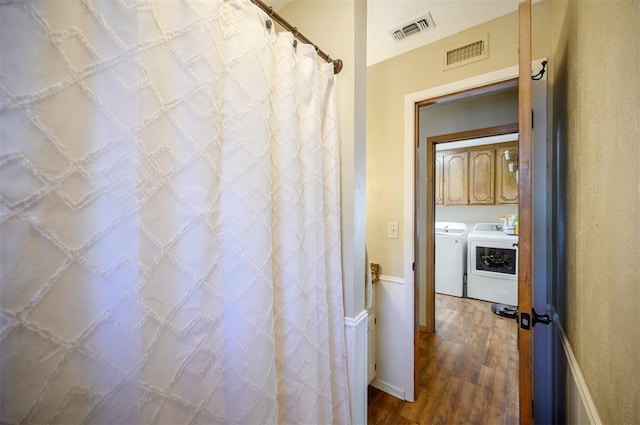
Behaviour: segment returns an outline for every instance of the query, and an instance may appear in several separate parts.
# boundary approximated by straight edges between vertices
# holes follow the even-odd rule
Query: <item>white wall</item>
[[[479,206],[437,206],[435,220],[440,221],[459,222],[466,223],[469,231],[472,231],[472,226],[476,223],[498,223],[500,217],[510,214],[516,214],[518,210],[517,204],[511,205]]]

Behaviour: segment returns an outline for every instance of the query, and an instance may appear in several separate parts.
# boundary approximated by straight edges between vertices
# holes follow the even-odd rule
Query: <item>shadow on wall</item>
[[[568,148],[567,137],[567,126],[568,112],[566,103],[568,80],[566,60],[564,57],[555,57],[556,70],[553,86],[554,111],[553,122],[552,149],[553,160],[552,179],[553,183],[552,194],[553,204],[552,235],[553,245],[548,248],[553,249],[551,267],[553,271],[552,294],[552,308],[558,315],[564,329],[568,328],[567,301],[567,274],[566,259],[567,185]],[[559,416],[555,418],[556,423],[566,423],[567,413],[567,373],[568,366],[564,358],[562,343],[556,331],[553,346],[555,360],[553,364],[558,369],[554,371],[554,402],[553,411]],[[566,52],[566,45],[558,50]]]

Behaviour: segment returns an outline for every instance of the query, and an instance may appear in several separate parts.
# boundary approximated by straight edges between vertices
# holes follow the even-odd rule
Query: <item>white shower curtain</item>
[[[0,1],[0,421],[9,423],[236,424],[288,423],[319,424],[349,423],[341,277],[338,132],[332,66],[318,59],[313,47],[301,44],[294,48],[291,33],[277,33],[265,14],[247,0],[123,1],[89,0]]]

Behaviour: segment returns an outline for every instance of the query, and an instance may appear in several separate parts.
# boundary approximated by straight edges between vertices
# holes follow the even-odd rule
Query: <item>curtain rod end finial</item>
[[[342,60],[338,59],[337,59],[333,61],[334,70],[334,74],[339,74],[343,67],[343,63]]]

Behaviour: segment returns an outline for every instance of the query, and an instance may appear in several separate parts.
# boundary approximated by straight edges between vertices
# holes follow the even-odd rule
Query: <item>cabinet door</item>
[[[444,155],[440,154],[436,154],[435,165],[435,205],[443,205],[444,197],[444,185],[443,181],[444,171]]]
[[[444,154],[444,205],[468,205],[468,152],[459,152],[459,153]]]
[[[474,150],[469,152],[469,204],[477,205],[478,204],[494,204],[494,186],[495,182],[494,171],[494,167],[495,149],[488,150]]]
[[[497,156],[496,177],[497,181],[496,186],[496,204],[518,204],[518,183],[516,177],[516,172],[509,172],[509,163],[512,162],[517,165],[517,147],[516,143],[508,143],[510,144],[505,144],[497,149]],[[510,154],[510,160],[506,160],[504,153],[508,150]]]

